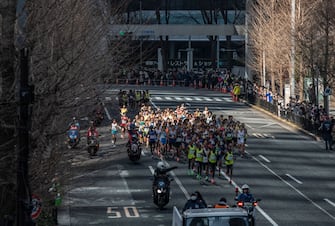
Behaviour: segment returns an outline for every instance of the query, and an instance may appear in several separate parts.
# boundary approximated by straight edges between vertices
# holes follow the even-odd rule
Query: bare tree
[[[48,0],[32,0],[26,2],[26,45],[30,51],[30,74],[29,83],[35,86],[35,101],[32,108],[31,129],[31,149],[29,166],[30,172],[30,182],[33,192],[39,194],[45,202],[44,211],[48,214],[49,200],[53,198],[48,192],[50,181],[54,174],[70,166],[64,159],[64,136],[69,119],[73,116],[82,117],[84,114],[79,107],[85,104],[89,106],[95,103],[95,99],[103,90],[97,89],[96,85],[101,83],[104,76],[116,76],[108,74],[117,69],[125,62],[132,62],[127,40],[122,38],[116,42],[110,42],[109,28],[121,18],[128,1],[109,1],[101,0],[97,1],[79,0],[60,1]],[[1,1],[0,6],[1,39],[0,44],[1,51],[0,62],[0,102],[1,150],[0,155],[1,163],[0,168],[4,176],[0,180],[1,203],[0,219],[7,214],[15,213],[15,177],[16,165],[15,146],[16,140],[14,135],[16,116],[15,64],[17,60],[14,47],[14,30],[16,18],[16,1]],[[60,168],[61,163],[66,165]]]
[[[260,75],[259,78],[271,78],[272,84],[277,80],[280,84],[280,90],[283,90],[283,82],[288,82],[288,76],[290,69],[291,54],[290,49],[292,45],[291,39],[293,38],[296,44],[295,67],[295,79],[298,83],[297,88],[302,97],[304,93],[304,78],[307,76],[312,76],[313,85],[313,92],[317,86],[314,78],[318,71],[323,79],[323,85],[325,86],[332,83],[334,72],[334,67],[332,66],[334,62],[334,49],[333,45],[334,39],[334,16],[331,12],[334,8],[333,4],[329,0],[307,1],[296,1],[296,14],[294,19],[291,14],[291,0],[275,1],[271,1],[259,0],[257,1],[252,1],[250,14],[252,16],[249,33],[250,37],[253,57],[250,66]],[[295,29],[296,33],[291,33],[292,23],[292,19],[295,21]],[[315,91],[311,96],[310,100],[315,103],[316,97]]]

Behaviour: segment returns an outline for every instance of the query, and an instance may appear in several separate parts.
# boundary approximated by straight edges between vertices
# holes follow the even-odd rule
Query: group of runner
[[[218,116],[205,106],[203,109],[197,109],[192,113],[182,104],[178,106],[174,109],[170,108],[162,109],[156,109],[147,104],[142,103],[140,108],[138,114],[131,118],[127,116],[127,106],[123,104],[120,109],[121,121],[120,125],[115,118],[111,127],[113,142],[115,146],[117,130],[121,129],[121,137],[125,138],[128,130],[132,127],[136,127],[140,143],[150,150],[152,157],[164,159],[168,156],[173,156],[177,162],[184,158],[188,161],[188,175],[194,176],[199,180],[203,179],[215,183],[215,174],[216,170],[220,177],[222,168],[226,168],[225,174],[231,178],[234,161],[237,154],[244,158],[245,152],[245,145],[247,137],[247,130],[244,124],[234,119],[232,115],[226,117],[223,115]]]

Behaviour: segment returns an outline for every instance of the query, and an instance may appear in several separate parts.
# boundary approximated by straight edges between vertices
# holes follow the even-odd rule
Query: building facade
[[[134,40],[138,40],[141,46],[140,61],[143,67],[155,67],[161,70],[165,70],[173,68],[185,68],[188,70],[196,70],[224,68],[231,70],[235,67],[244,68],[246,51],[245,44],[245,0],[211,0],[207,1],[189,0],[162,0],[158,1],[146,0],[136,0],[131,3],[127,11],[124,15],[123,22],[119,24],[111,26],[111,36],[118,36],[120,32],[132,35]],[[151,50],[147,51],[143,55],[144,50]]]

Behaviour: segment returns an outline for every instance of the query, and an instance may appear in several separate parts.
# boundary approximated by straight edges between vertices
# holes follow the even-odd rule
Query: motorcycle
[[[159,209],[161,209],[169,203],[170,197],[170,183],[173,179],[166,177],[168,178],[158,178],[156,182],[153,186],[153,200],[154,204],[158,206]]]
[[[68,139],[68,148],[70,149],[75,148],[76,144],[77,146],[80,140],[79,136],[79,132],[78,129],[69,129],[67,133]]]
[[[244,209],[247,212],[248,216],[248,221],[250,226],[254,226],[255,224],[255,217],[254,215],[255,211],[254,211],[256,207],[261,200],[262,199],[256,199],[255,201],[251,202],[249,202],[237,201],[237,206]]]
[[[98,137],[93,136],[89,136],[91,137],[88,137],[88,144],[87,148],[88,152],[90,155],[91,156],[95,156],[99,149],[99,142],[97,138]]]
[[[141,151],[142,151],[140,143],[138,140],[133,139],[133,141],[128,143],[127,146],[127,150],[128,156],[131,161],[138,161],[140,159],[141,155]]]

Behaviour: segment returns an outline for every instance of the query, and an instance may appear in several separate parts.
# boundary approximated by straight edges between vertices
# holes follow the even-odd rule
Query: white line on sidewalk
[[[289,174],[284,174],[293,180],[297,183],[300,184],[304,184],[302,182],[291,175]]]
[[[326,198],[323,200],[325,201],[334,207],[335,207],[335,203]]]
[[[271,161],[262,155],[259,155],[260,159],[261,158],[265,161],[269,163],[271,162]]]

